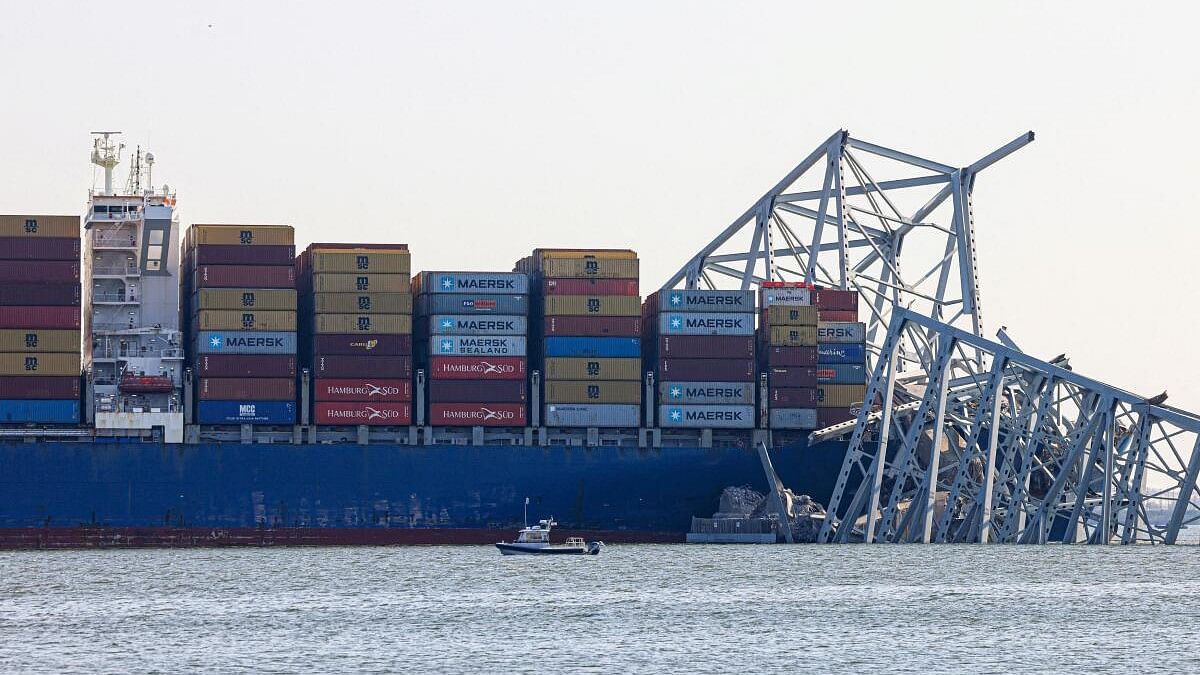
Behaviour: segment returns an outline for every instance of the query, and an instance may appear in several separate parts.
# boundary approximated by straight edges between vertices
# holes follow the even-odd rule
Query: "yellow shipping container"
[[[368,274],[319,273],[312,275],[311,290],[315,292],[346,293],[360,292],[409,293],[411,288],[411,280],[407,275],[374,273]],[[303,276],[300,281],[302,285],[308,286],[309,282]]]
[[[771,346],[817,346],[817,330],[815,325],[811,326],[771,326],[769,338]]]
[[[44,215],[0,215],[0,236],[7,237],[79,237],[81,230],[80,216]]]
[[[294,229],[287,225],[247,225],[225,224],[192,225],[187,237],[189,247],[202,244],[243,245],[294,245]]]
[[[358,314],[317,314],[314,318],[314,332],[320,334],[367,333],[394,334],[410,334],[412,330],[412,321],[410,315],[397,314],[388,315]]]
[[[571,295],[546,295],[544,299],[544,315],[549,316],[641,316],[641,305],[640,298],[636,296],[593,296]]]
[[[318,273],[324,272],[345,273],[367,273],[402,274],[407,276],[410,272],[410,254],[406,251],[355,252],[342,250],[313,252],[311,256],[311,271]]]
[[[621,259],[588,257],[586,258],[557,258],[544,260],[542,267],[543,276],[547,278],[639,278],[639,261],[635,259]]]
[[[199,289],[194,307],[207,310],[218,309],[240,309],[295,311],[297,306],[297,292],[292,289]]]
[[[546,380],[589,380],[622,381],[629,380],[641,382],[641,360],[636,358],[545,358],[544,372]]]
[[[378,314],[411,314],[413,305],[412,295],[407,293],[316,293],[313,297],[313,308],[315,313],[339,313],[350,314],[355,313]]]
[[[0,353],[8,352],[70,353],[79,354],[81,349],[81,335],[79,330],[60,329],[6,329],[0,331]]]
[[[248,310],[244,311],[234,310],[199,310],[194,323],[196,329],[205,331],[214,330],[276,331],[295,332],[297,325],[297,313],[293,311]]]
[[[774,305],[767,308],[767,316],[768,326],[816,326],[818,322],[817,306]]]
[[[0,353],[0,376],[78,376],[81,372],[81,358],[79,353]]]
[[[594,258],[636,260],[638,256],[636,252],[631,250],[606,250],[584,249],[540,249],[539,252],[542,260],[561,259],[574,259],[590,257]]]
[[[863,403],[866,392],[866,385],[828,384],[818,384],[817,389],[818,400],[817,407],[836,408],[853,407]]]
[[[550,404],[558,403],[629,404],[641,404],[641,383],[636,381],[575,381],[547,380],[545,384],[544,402]]]

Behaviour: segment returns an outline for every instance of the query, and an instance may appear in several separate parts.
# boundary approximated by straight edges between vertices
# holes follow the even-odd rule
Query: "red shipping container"
[[[370,378],[352,379],[331,379],[326,378],[314,380],[314,401],[357,401],[393,403],[407,402],[412,400],[412,382],[406,379],[374,379]]]
[[[755,358],[755,336],[706,336],[661,336],[658,342],[658,353],[660,357],[683,358]]]
[[[412,377],[412,360],[410,356],[368,356],[346,355],[326,355],[318,354],[313,357],[313,373],[315,378],[361,378],[376,377],[394,379],[402,378],[407,379]]]
[[[525,381],[519,380],[504,380],[474,381],[441,379],[429,381],[429,399],[431,403],[456,403],[481,401],[511,403],[525,402],[527,398]]]
[[[80,378],[76,376],[2,376],[0,380],[0,399],[70,399],[79,400],[81,391]]]
[[[292,266],[295,260],[295,247],[290,245],[257,245],[253,246],[235,245],[197,244],[189,255],[192,263],[196,265],[249,265]]]
[[[810,367],[768,367],[769,386],[773,388],[815,388],[817,385],[816,368]]]
[[[636,337],[641,335],[641,319],[637,317],[566,316],[552,316],[544,318],[544,334],[548,336],[609,337]]]
[[[202,354],[197,357],[197,375],[201,377],[234,378],[294,378],[296,374],[296,357],[292,355],[214,355]]]
[[[431,357],[428,371],[430,379],[461,380],[526,380],[526,359],[522,357],[452,357]]]
[[[35,280],[46,283],[65,282],[78,282],[80,278],[80,265],[78,261],[68,261],[54,260],[50,261],[36,260],[0,260],[0,282],[24,282]]]
[[[26,306],[31,305],[54,306],[77,306],[81,304],[81,286],[77,283],[55,283],[14,282],[0,284],[0,306]],[[36,241],[30,238],[26,241]]]
[[[853,310],[822,310],[818,309],[818,320],[822,322],[858,322],[858,313],[857,309]]]
[[[296,401],[296,384],[294,378],[240,378],[200,378],[197,389],[198,399],[203,400],[250,400],[273,401]]]
[[[81,309],[77,306],[0,306],[0,328],[33,328],[56,329],[79,329],[81,325]]]
[[[408,403],[356,402],[318,402],[313,405],[315,425],[359,425],[400,426],[412,424],[412,405]]]
[[[664,358],[659,360],[658,376],[660,381],[685,382],[739,382],[754,381],[756,372],[754,359],[706,359]]]
[[[244,266],[230,265],[201,265],[196,267],[193,277],[192,289],[205,288],[295,288],[295,271],[293,266],[248,265]]]
[[[778,388],[772,387],[769,392],[770,407],[787,408],[817,408],[818,394],[816,388]]]
[[[639,296],[639,279],[608,279],[550,278],[543,280],[543,294],[548,295],[598,295],[621,296]]]
[[[856,311],[858,307],[858,292],[854,290],[826,289],[819,289],[815,291],[814,303],[821,310],[831,310]]]
[[[364,333],[366,334],[317,334],[312,336],[313,353],[328,355],[361,355],[404,356],[412,353],[412,335],[407,335]]]
[[[39,260],[80,261],[80,239],[75,237],[49,237],[45,238],[29,237],[0,237],[0,259],[11,260]]]
[[[429,425],[438,426],[488,426],[521,427],[526,426],[526,408],[525,404],[501,403],[443,403],[430,405]]]
[[[811,347],[767,346],[763,348],[768,366],[777,367],[802,366],[815,366],[818,358],[818,347]]]
[[[818,427],[822,428],[848,421],[856,420],[861,409],[857,407],[851,408],[817,408],[817,413]]]

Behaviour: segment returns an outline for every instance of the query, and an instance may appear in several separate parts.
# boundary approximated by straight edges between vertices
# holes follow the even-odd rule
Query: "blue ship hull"
[[[767,486],[756,452],[746,447],[660,449],[502,446],[405,446],[334,444],[287,445],[216,443],[169,445],[148,443],[2,442],[0,450],[0,545],[30,545],[30,527],[72,546],[72,530],[93,539],[96,532],[163,530],[198,532],[272,532],[273,540],[285,543],[436,543],[495,539],[521,524],[525,497],[530,497],[530,516],[557,518],[566,534],[573,532],[607,533],[611,541],[624,532],[633,540],[682,541],[693,516],[712,516],[724,487],[745,484],[764,492]],[[845,451],[845,443],[831,442],[811,447],[800,445],[777,448],[771,453],[777,471],[786,486],[826,504]],[[288,542],[288,531],[304,532],[303,542]],[[162,531],[144,540],[152,545]]]

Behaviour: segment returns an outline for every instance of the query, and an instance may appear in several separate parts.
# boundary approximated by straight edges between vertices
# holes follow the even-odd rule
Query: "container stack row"
[[[428,375],[428,423],[433,426],[525,427],[528,423],[528,307],[529,279],[527,274],[512,272],[423,271],[412,279],[417,296],[417,317],[416,326],[418,362]]]
[[[0,424],[76,424],[80,421],[81,323],[80,251],[80,220],[74,216],[36,216],[0,215]]]
[[[643,306],[644,350],[647,356],[646,367],[655,372],[658,389],[658,426],[665,428],[752,428],[756,426],[755,405],[756,348],[755,343],[755,297],[753,291],[668,290],[651,294]]]
[[[817,365],[816,370],[817,426],[825,427],[855,418],[861,408],[866,392],[865,351],[865,324],[858,322],[858,294],[854,290],[816,289],[813,293],[817,316]]]
[[[221,425],[247,424],[264,425],[290,425],[296,423],[297,327],[297,294],[295,286],[293,227],[281,225],[246,225],[206,224],[191,226],[185,235],[182,260],[181,313],[184,335],[190,348],[185,355],[195,377],[195,421],[200,424]]]
[[[411,261],[406,244],[312,244],[295,260],[301,299],[301,350],[303,365],[311,370],[313,424],[341,426],[367,425],[382,426],[406,426],[412,423],[413,327],[413,298],[410,279]]]
[[[815,289],[801,283],[783,282],[765,282],[759,290],[761,309],[759,339],[762,351],[762,366],[767,378],[768,427],[781,430],[810,429],[818,428],[817,349],[818,311],[813,302]]]
[[[597,427],[624,428],[640,426],[642,402],[639,273],[639,261],[634,250],[537,249],[516,264],[516,271],[530,275],[533,292],[533,319],[541,333],[535,347],[535,362],[542,373],[543,425],[554,427]]]

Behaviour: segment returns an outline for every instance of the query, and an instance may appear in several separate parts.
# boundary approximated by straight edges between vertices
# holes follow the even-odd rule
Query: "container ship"
[[[399,242],[317,242],[298,252],[288,225],[194,224],[181,232],[174,191],[153,185],[154,156],[136,149],[124,191],[112,183],[123,149],[115,132],[100,132],[93,142],[92,161],[103,170],[104,186],[91,192],[84,216],[0,215],[0,547],[488,543],[521,521],[525,501],[573,534],[610,541],[682,542],[693,517],[711,514],[726,486],[765,486],[755,444],[772,447],[776,472],[791,489],[827,501],[845,452],[844,442],[807,443],[809,431],[852,419],[865,397],[864,334],[854,293],[780,281],[741,291],[659,290],[644,296],[635,250],[542,248],[497,270],[417,270],[418,254]]]

